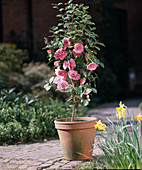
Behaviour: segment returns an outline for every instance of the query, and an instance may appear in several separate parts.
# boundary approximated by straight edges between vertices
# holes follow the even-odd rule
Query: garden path
[[[28,170],[45,169],[73,169],[73,166],[85,163],[85,161],[68,161],[64,159],[59,140],[57,138],[56,140],[52,140],[48,141],[29,144],[14,145],[4,146],[0,146],[0,170],[17,169],[24,169]],[[116,121],[115,111],[115,107],[117,107],[119,103],[117,102],[113,102],[115,103],[108,103],[102,104],[100,105],[96,108],[89,109],[88,114],[88,115],[93,117],[95,116],[99,119],[101,119],[103,123],[105,123],[106,117],[110,118],[111,120]],[[128,106],[128,108],[131,114],[133,110],[136,114],[140,113],[140,108],[138,108],[138,106],[142,100],[140,99],[137,99],[133,100],[128,100],[123,102]],[[94,157],[95,156],[100,154],[100,152],[96,147],[93,152]],[[99,132],[100,131],[97,131],[96,136],[96,140],[97,140]]]

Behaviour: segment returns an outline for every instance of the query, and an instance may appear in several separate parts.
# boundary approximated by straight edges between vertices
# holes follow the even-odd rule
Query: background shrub
[[[45,83],[45,81],[48,81],[50,77],[54,75],[55,74],[52,70],[48,65],[47,63],[39,62],[34,63],[34,62],[27,63],[28,61],[28,54],[26,50],[18,49],[17,49],[15,44],[7,43],[0,43],[0,89],[9,89],[15,87],[17,92],[21,91],[25,94],[39,95],[42,97],[46,98],[46,101],[49,97],[56,98],[60,98],[64,99],[65,95],[57,91],[53,88],[50,92],[46,93],[43,87]]]
[[[15,44],[7,43],[0,43],[0,85],[1,85],[6,88],[11,88],[11,85],[18,87],[19,85],[20,84],[16,82],[14,78],[15,77],[22,73],[22,67],[23,61],[24,61],[28,59],[28,54],[26,50],[17,49]]]
[[[61,100],[55,99],[57,100],[48,99],[50,100],[44,101],[40,100],[35,97],[35,98],[24,96],[20,93],[15,93],[13,88],[10,90],[4,90],[0,92],[0,99],[1,97],[0,104],[0,144],[13,144],[19,142],[26,142],[36,140],[48,139],[48,138],[57,136],[57,132],[54,126],[54,120],[60,118],[67,117],[71,117],[72,108],[69,108],[68,103],[64,102]],[[78,110],[78,116],[84,116],[85,112],[86,109],[82,106],[80,106]]]

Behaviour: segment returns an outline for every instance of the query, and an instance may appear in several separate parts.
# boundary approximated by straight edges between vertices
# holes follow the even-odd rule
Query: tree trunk
[[[74,121],[74,118],[76,114],[78,106],[78,104],[75,106],[73,106],[73,110],[72,115],[71,122]]]

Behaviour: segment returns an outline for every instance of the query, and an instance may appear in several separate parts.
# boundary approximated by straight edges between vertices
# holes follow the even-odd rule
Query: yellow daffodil
[[[125,116],[127,108],[124,104],[123,105],[121,100],[119,104],[120,107],[116,107],[117,112],[118,114],[117,115],[119,119],[122,117],[126,118],[125,117]]]
[[[141,123],[142,117],[141,113],[139,113],[139,114],[134,116],[136,120],[137,119],[139,122],[140,123]]]
[[[104,130],[105,132],[106,128],[105,130],[106,126],[106,125],[101,122],[101,121],[100,119],[97,123],[97,124],[94,125],[95,129],[99,128],[97,129],[100,130]]]

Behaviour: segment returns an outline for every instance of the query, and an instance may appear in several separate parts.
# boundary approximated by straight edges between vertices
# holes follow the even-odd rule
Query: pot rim
[[[66,125],[77,124],[85,124],[89,122],[99,121],[98,120],[98,119],[94,117],[75,117],[75,120],[87,120],[85,121],[80,121],[74,122],[76,121],[71,122],[71,120],[70,122],[71,118],[63,118],[54,120],[55,125],[56,124],[60,124],[64,125],[68,124]]]

